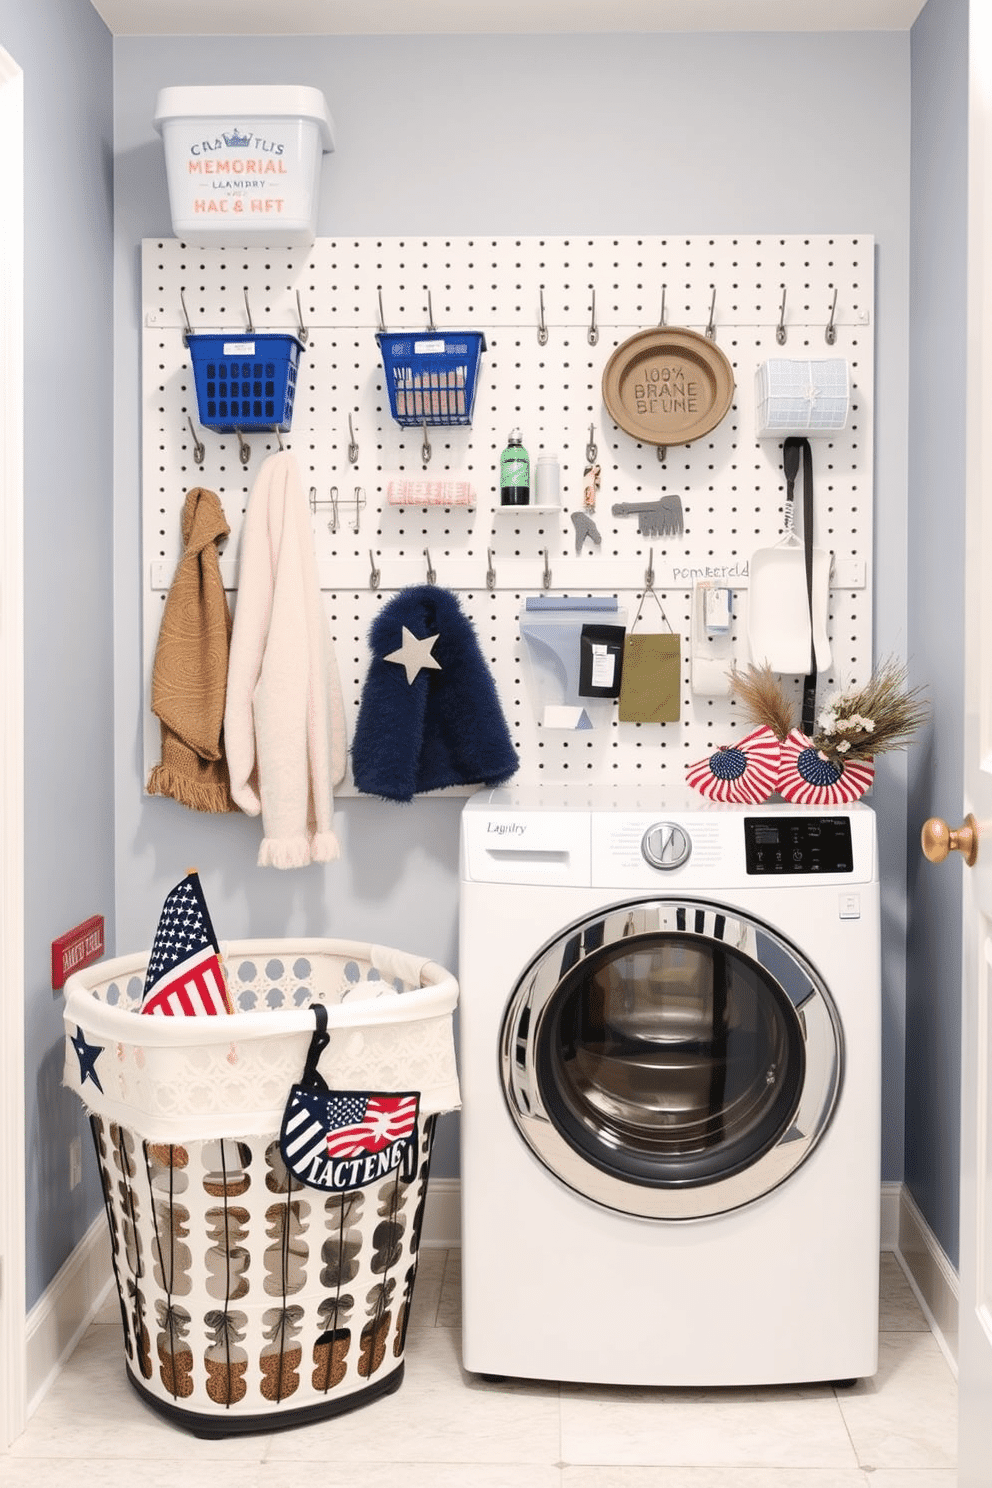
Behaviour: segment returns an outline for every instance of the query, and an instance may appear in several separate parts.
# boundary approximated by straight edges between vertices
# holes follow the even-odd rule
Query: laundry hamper
[[[322,939],[235,942],[221,947],[235,1014],[228,1016],[152,1016],[139,1013],[148,953],[103,962],[69,977],[66,986],[66,1081],[88,1108],[102,1182],[123,1327],[126,1374],[136,1390],[162,1416],[204,1438],[300,1425],[368,1403],[401,1385],[436,1115],[459,1105],[452,1022],[458,991],[454,977],[433,962],[393,949]],[[370,1159],[362,1186],[339,1192],[329,1168],[326,1191],[301,1183],[282,1161],[280,1132],[291,1089],[301,1081],[315,1028],[315,1002],[326,1006],[329,1040],[319,1059],[319,1072],[332,1092],[417,1093],[417,1111],[399,1167]]]

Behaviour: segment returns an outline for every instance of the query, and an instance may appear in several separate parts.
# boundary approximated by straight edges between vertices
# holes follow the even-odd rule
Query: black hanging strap
[[[791,437],[784,441],[783,454],[785,469],[795,468],[797,454],[801,455],[803,480],[803,536],[807,598],[810,632],[810,649],[809,670],[803,685],[801,731],[808,737],[812,736],[815,724],[817,673],[815,654],[813,598],[813,477],[811,444],[807,438]]]
[[[316,1024],[316,1029],[312,1036],[303,1073],[300,1084],[326,1092],[328,1088],[326,1082],[317,1069],[319,1058],[331,1039],[327,1030],[328,1019],[326,1006],[320,1002],[313,1002],[312,1007]]]

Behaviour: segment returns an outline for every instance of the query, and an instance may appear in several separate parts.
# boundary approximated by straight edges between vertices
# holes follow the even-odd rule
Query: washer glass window
[[[811,966],[768,927],[739,914],[685,901],[657,901],[614,909],[573,927],[544,951],[521,981],[509,1005],[503,1029],[503,1080],[512,1115],[526,1140],[559,1178],[598,1202],[653,1217],[694,1217],[738,1206],[771,1189],[807,1155],[829,1121],[840,1078],[840,1032],[831,1001]]]

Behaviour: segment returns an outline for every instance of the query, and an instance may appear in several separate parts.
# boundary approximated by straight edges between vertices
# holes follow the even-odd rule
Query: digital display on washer
[[[853,871],[853,850],[849,817],[775,817],[745,817],[746,872],[750,875],[776,876],[794,874],[841,873]]]

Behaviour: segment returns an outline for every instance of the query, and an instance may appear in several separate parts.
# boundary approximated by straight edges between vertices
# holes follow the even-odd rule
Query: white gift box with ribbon
[[[779,359],[768,359],[759,365],[755,378],[755,393],[757,438],[826,435],[845,429],[850,401],[850,382],[848,362],[842,358],[823,360]]]

